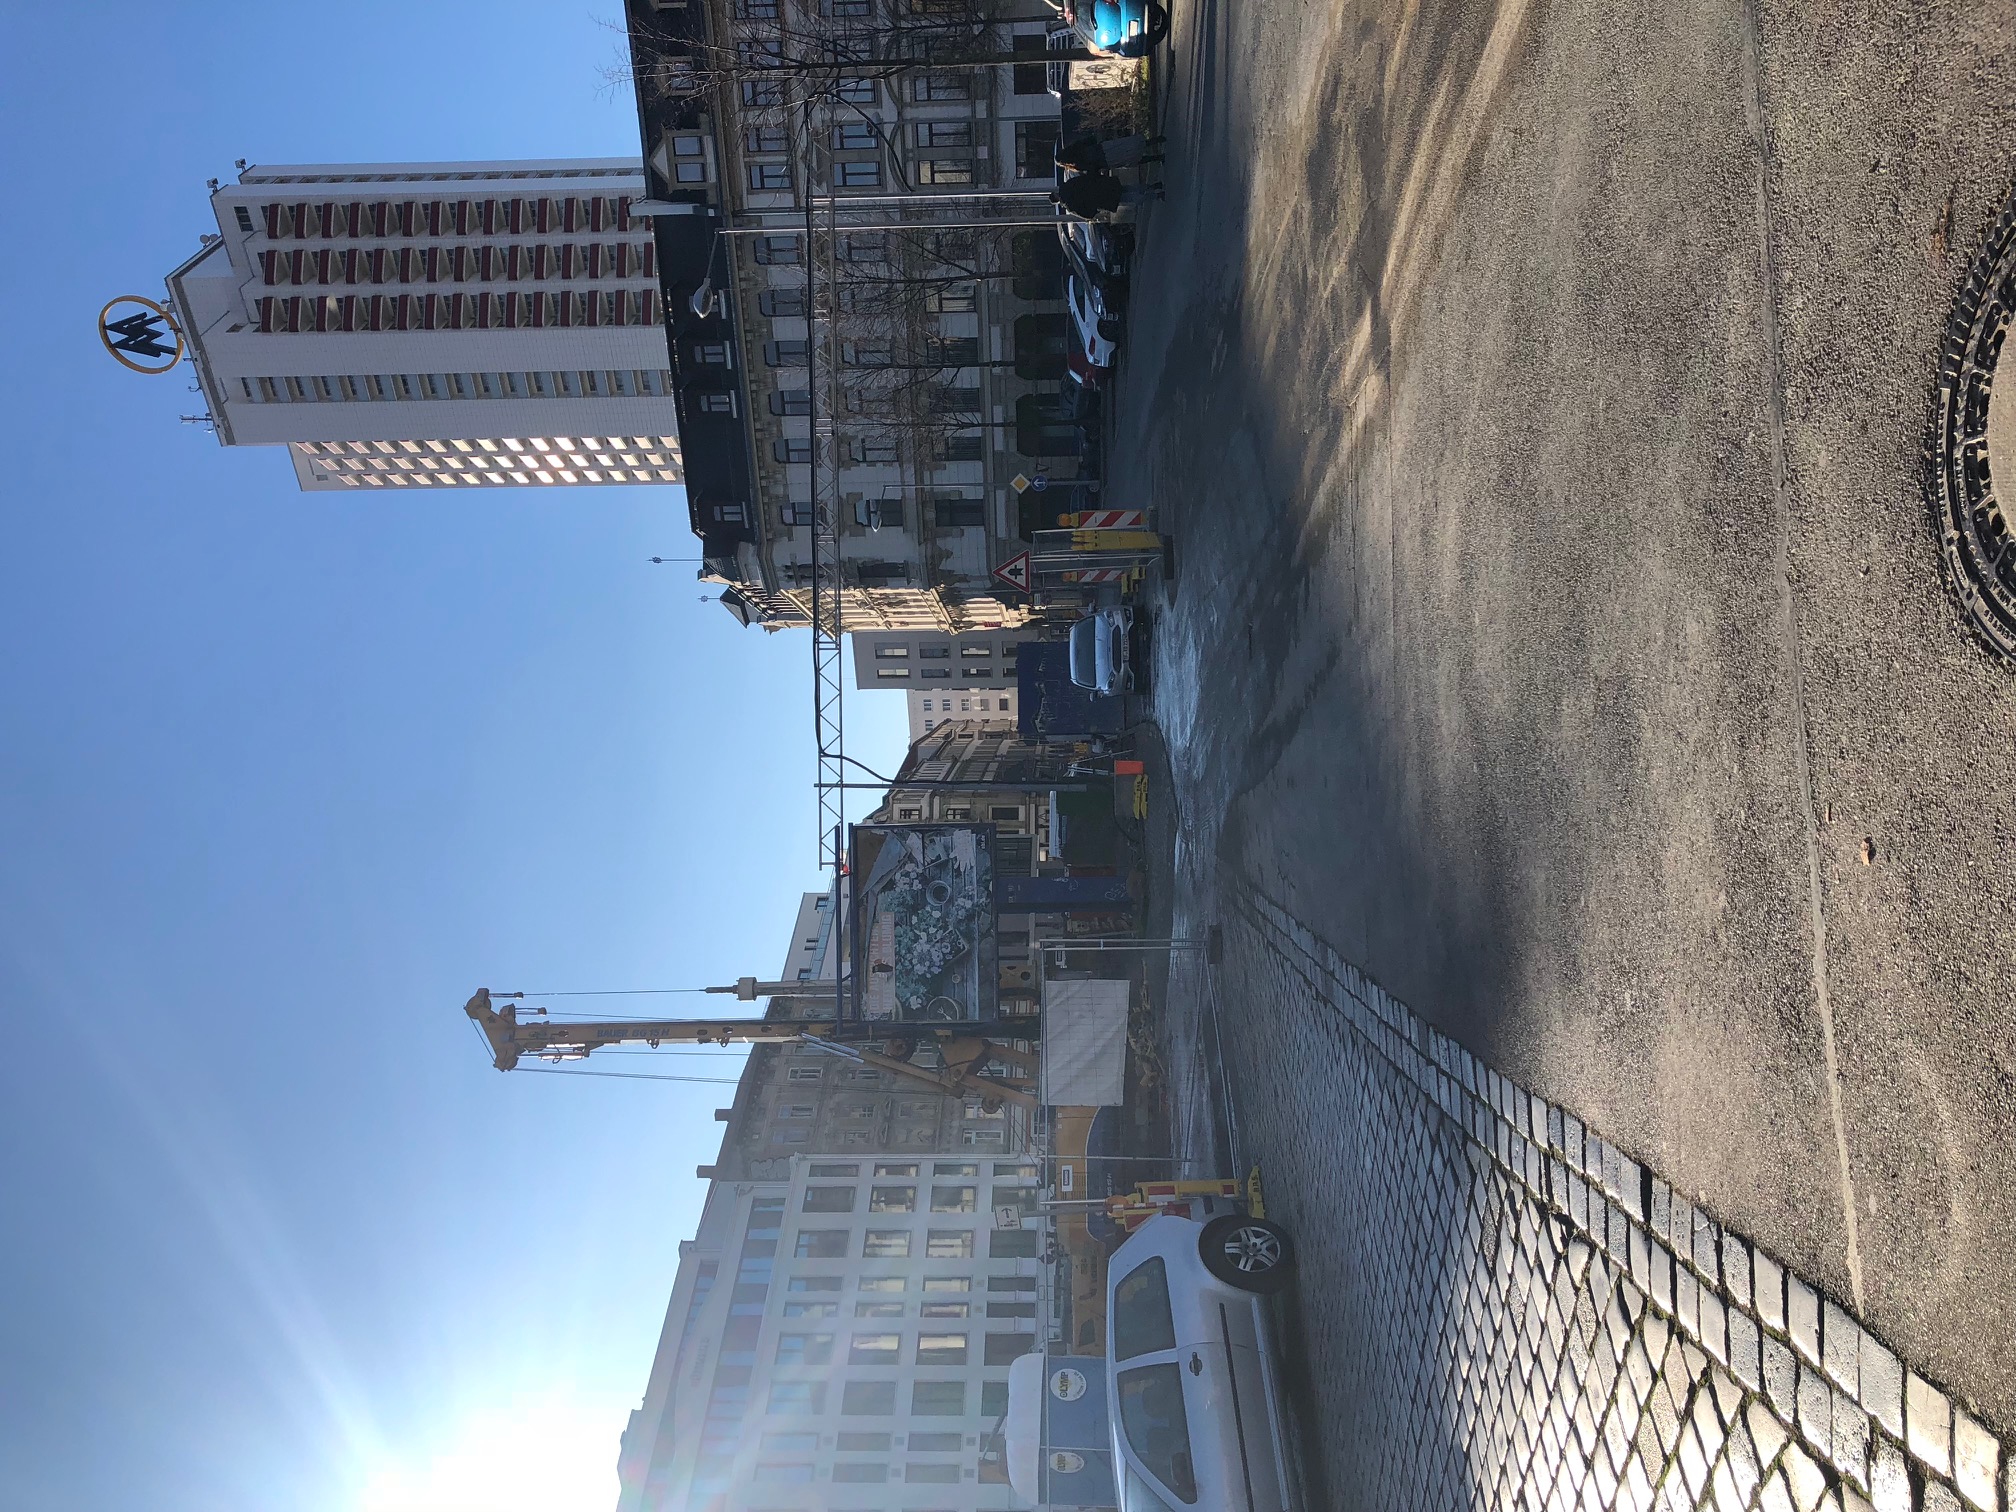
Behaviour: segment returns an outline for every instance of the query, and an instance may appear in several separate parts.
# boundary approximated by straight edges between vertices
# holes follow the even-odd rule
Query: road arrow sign
[[[1032,571],[1030,551],[1024,550],[993,569],[991,575],[993,579],[1023,593],[1030,592]]]

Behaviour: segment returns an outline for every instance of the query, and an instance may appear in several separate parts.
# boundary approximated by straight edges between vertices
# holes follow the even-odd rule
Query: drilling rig
[[[525,1056],[555,1062],[584,1059],[597,1049],[624,1044],[662,1045],[806,1042],[820,1045],[843,1057],[948,1094],[978,1096],[989,1104],[1010,1103],[1030,1110],[1038,1105],[1031,1083],[1038,1058],[1005,1042],[1010,1039],[1033,1039],[1040,1033],[1036,1016],[952,1023],[839,1020],[831,1018],[709,1018],[695,1019],[550,1021],[540,1009],[535,1017],[520,1018],[519,993],[503,994],[479,988],[464,1009],[485,1037],[497,1069],[508,1072]],[[803,983],[761,982],[745,976],[733,986],[704,989],[746,1000],[803,993]],[[909,1057],[925,1039],[937,1042],[943,1068],[913,1064]],[[991,1061],[1014,1073],[1007,1077],[980,1074]]]

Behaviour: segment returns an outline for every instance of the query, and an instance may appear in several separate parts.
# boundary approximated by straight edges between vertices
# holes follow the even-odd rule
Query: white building
[[[1012,689],[1003,691],[909,692],[907,696],[910,738],[912,742],[954,720],[979,726],[1005,730],[1015,726],[1017,694]]]
[[[651,222],[629,214],[645,190],[641,163],[621,158],[510,162],[252,167],[211,195],[219,232],[167,278],[170,307],[187,341],[222,444],[287,446],[303,489],[679,482],[682,475]]]
[[[1034,1227],[995,1228],[996,1208],[1034,1214],[1036,1167],[1021,1160],[851,1153],[795,1157],[787,1180],[712,1184],[696,1239],[685,1245],[647,1391],[622,1438],[620,1512],[1001,1512],[1024,1505],[982,1449],[1006,1409],[1008,1365],[1038,1344],[1049,1300]]]

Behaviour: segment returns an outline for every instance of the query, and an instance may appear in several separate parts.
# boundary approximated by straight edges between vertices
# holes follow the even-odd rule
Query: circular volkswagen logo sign
[[[1076,1401],[1084,1395],[1087,1389],[1087,1379],[1080,1371],[1070,1368],[1061,1368],[1053,1373],[1050,1380],[1050,1390],[1055,1397],[1064,1402]]]
[[[110,300],[101,311],[97,323],[100,340],[111,355],[128,369],[145,374],[163,374],[176,365],[185,351],[182,334],[166,307],[145,297],[128,295]]]

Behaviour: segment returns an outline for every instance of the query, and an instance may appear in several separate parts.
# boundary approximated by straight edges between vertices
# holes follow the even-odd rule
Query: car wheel
[[[1285,1230],[1268,1220],[1242,1214],[1223,1214],[1204,1225],[1198,1241],[1201,1261],[1214,1278],[1240,1289],[1263,1294],[1277,1293],[1289,1284],[1295,1268],[1293,1243]]]
[[[1148,20],[1146,35],[1148,47],[1159,45],[1166,36],[1170,26],[1170,16],[1168,11],[1160,5],[1150,4],[1148,8]]]
[[[1117,343],[1124,329],[1120,320],[1108,318],[1099,320],[1096,326],[1097,334],[1102,338],[1108,341]]]

